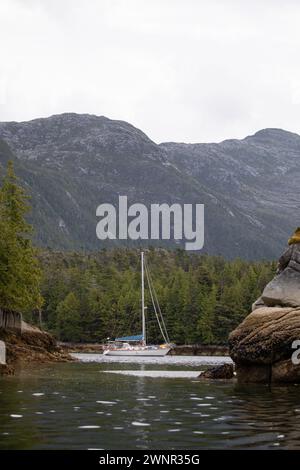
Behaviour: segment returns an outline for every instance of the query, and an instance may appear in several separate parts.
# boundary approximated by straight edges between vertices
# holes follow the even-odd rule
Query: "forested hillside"
[[[60,340],[79,342],[101,341],[121,335],[140,333],[141,329],[140,316],[140,251],[123,248],[110,251],[104,250],[94,254],[62,253],[49,251],[40,253],[40,259],[43,272],[42,293],[45,300],[42,317],[44,327],[55,334]],[[258,297],[265,285],[273,275],[275,267],[274,263],[264,262],[253,263],[241,260],[227,261],[220,257],[191,255],[181,250],[169,251],[158,249],[149,249],[146,254],[171,340],[179,344],[201,343],[206,344],[225,344],[229,333],[249,312],[253,300]],[[149,296],[146,294],[149,340],[161,342]],[[31,320],[36,321],[38,316],[34,315]]]

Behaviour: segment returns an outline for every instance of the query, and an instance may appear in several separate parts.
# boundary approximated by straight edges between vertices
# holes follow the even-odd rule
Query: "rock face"
[[[280,307],[263,307],[252,312],[231,334],[229,339],[230,349],[230,354],[237,367],[237,377],[240,382],[300,382],[300,365],[293,364],[292,359],[294,349],[292,348],[294,341],[300,340],[300,308]]]
[[[296,348],[300,348],[300,243],[293,243],[279,260],[277,275],[265,288],[261,297],[253,306],[254,310],[231,334],[229,338],[230,355],[236,364],[238,381],[243,382],[261,382],[265,383],[276,382],[300,382],[300,367],[295,360]]]
[[[57,346],[56,340],[51,335],[36,328],[32,330],[26,329],[22,332],[6,329],[0,329],[0,339],[5,342],[6,350],[6,356],[7,368],[4,364],[1,369],[2,373],[12,373],[13,369],[16,364],[23,363],[61,362],[72,361],[71,357]]]
[[[199,378],[204,379],[232,379],[234,376],[234,368],[232,364],[224,364],[219,366],[211,368],[207,370],[200,374]]]
[[[267,306],[275,306],[275,305],[296,307],[300,305],[300,244],[298,243],[290,246],[280,258],[276,277],[266,286],[261,297],[262,302]]]
[[[144,133],[128,123],[93,115],[68,113],[34,121],[0,123],[0,166],[6,165],[7,159],[14,159],[17,175],[31,195],[33,210],[30,217],[36,231],[36,239],[39,245],[59,249],[98,249],[104,246],[96,237],[96,207],[103,202],[116,203],[118,195],[128,195],[129,203],[138,202],[148,205],[152,203],[205,203],[205,252],[230,257],[241,257],[251,259],[266,258],[273,259],[278,253],[291,228],[292,221],[300,215],[296,202],[300,197],[300,136],[280,129],[265,129],[241,140],[228,140],[219,143],[197,144],[166,143],[158,145],[149,138]],[[220,227],[222,227],[222,240],[220,244]]]

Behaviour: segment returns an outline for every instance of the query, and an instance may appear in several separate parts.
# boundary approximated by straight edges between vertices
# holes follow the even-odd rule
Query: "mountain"
[[[212,254],[221,254],[227,257],[260,258],[272,258],[278,255],[295,225],[299,225],[300,136],[278,129],[265,129],[242,140],[227,140],[221,143],[197,144],[165,143],[158,145],[149,139],[144,133],[128,123],[91,115],[69,113],[21,123],[14,122],[0,123],[0,163],[3,167],[9,157],[14,159],[18,176],[31,195],[33,208],[30,218],[36,229],[36,241],[40,245],[58,249],[98,249],[108,245],[96,238],[95,230],[97,222],[95,212],[98,205],[104,202],[117,203],[118,195],[127,195],[130,203],[139,202],[148,205],[152,203],[205,203],[205,252]],[[122,242],[110,242],[110,246]]]

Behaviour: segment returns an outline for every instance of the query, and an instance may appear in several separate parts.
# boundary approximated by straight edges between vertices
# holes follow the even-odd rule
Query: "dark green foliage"
[[[141,333],[139,250],[117,249],[110,251],[104,250],[94,254],[63,253],[57,252],[41,252],[40,257],[44,272],[44,278],[42,290],[45,301],[43,312],[44,326],[56,334],[59,339],[66,341],[98,342],[122,335]],[[206,344],[226,344],[229,332],[250,312],[252,302],[259,296],[264,286],[274,274],[275,265],[268,262],[258,262],[252,263],[238,259],[226,262],[223,258],[191,254],[180,250],[174,252],[161,249],[150,249],[146,254],[171,340],[179,344],[199,343]],[[162,342],[156,322],[149,295],[146,294],[148,335],[149,341]]]
[[[42,299],[40,293],[39,285],[41,274],[36,255],[35,250],[32,246],[30,236],[32,232],[32,227],[25,221],[25,216],[29,210],[28,198],[24,190],[19,184],[14,172],[13,164],[9,160],[6,174],[0,187],[0,302],[0,308],[4,308],[24,312],[35,309],[39,309],[42,304]]]

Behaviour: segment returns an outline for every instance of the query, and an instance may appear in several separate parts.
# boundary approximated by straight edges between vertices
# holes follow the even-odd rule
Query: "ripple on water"
[[[78,429],[98,429],[102,426],[96,425],[81,425],[83,426],[79,426]]]
[[[261,387],[256,394],[256,388],[239,388],[230,384],[210,382],[209,386],[202,383],[179,379],[171,383],[171,379],[139,379],[108,374],[99,374],[99,366],[90,367],[94,376],[81,365],[72,365],[66,372],[65,382],[60,381],[61,371],[57,373],[57,382],[50,380],[47,386],[43,377],[39,380],[22,381],[22,389],[17,381],[7,380],[7,398],[13,389],[14,395],[2,410],[0,426],[0,448],[34,445],[37,449],[46,443],[49,447],[57,436],[57,417],[66,424],[59,430],[61,441],[57,443],[57,449],[69,442],[74,446],[96,448],[100,444],[107,449],[117,446],[148,449],[169,444],[175,449],[180,449],[182,442],[192,449],[203,447],[210,449],[219,448],[239,449],[244,448],[276,449],[299,448],[300,436],[300,421],[294,418],[300,417],[299,388],[292,390],[288,388],[289,393],[284,395],[274,387],[272,392]],[[45,434],[41,441],[34,426],[30,437],[27,419],[31,420],[33,424],[42,424]],[[83,392],[83,375],[74,380],[74,367],[87,378]],[[6,428],[10,432],[8,437],[4,432]],[[53,392],[57,386],[61,390]],[[152,405],[151,411],[145,407]],[[68,398],[63,402],[62,395]],[[274,414],[274,403],[277,409]],[[74,405],[77,401],[81,406]],[[43,412],[45,416],[38,416]],[[56,416],[50,415],[56,412]]]
[[[118,403],[115,401],[109,401],[99,400],[95,402],[99,404],[110,405],[114,405]]]
[[[132,421],[134,422],[130,423],[134,426],[146,426],[144,427],[150,426],[150,424],[145,422]]]

